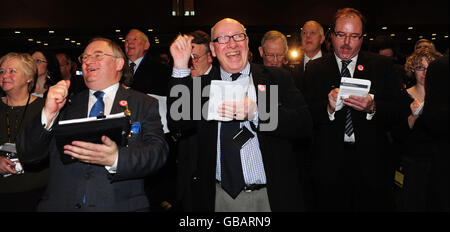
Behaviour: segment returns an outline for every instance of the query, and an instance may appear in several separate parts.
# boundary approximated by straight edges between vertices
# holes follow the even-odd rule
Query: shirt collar
[[[305,68],[307,63],[311,60],[317,59],[321,57],[322,57],[322,53],[320,49],[318,53],[316,53],[316,55],[314,57],[310,58],[305,54],[304,57],[304,63],[303,61],[304,65],[304,69]]]
[[[350,62],[347,67],[349,70],[352,77],[353,77],[353,76],[355,69],[358,57],[358,54],[349,60],[351,60],[351,64]],[[334,53],[339,69],[340,72],[342,68],[342,59],[341,59],[335,54]]]
[[[240,71],[241,75],[238,79],[245,77],[250,75],[250,64],[251,63],[247,62],[246,66]],[[225,71],[222,67],[220,67],[220,71],[222,80],[224,80],[231,81],[231,77],[232,73],[229,73]]]
[[[118,82],[100,91],[103,91],[105,93],[104,98],[111,98],[112,95],[112,99],[113,99],[119,87],[120,83]],[[96,91],[97,90],[93,90],[89,89],[90,96],[94,96],[95,98],[94,94]]]
[[[132,62],[136,64],[135,69],[136,71],[136,69],[139,65],[145,56],[145,55],[135,60],[134,62],[130,60],[128,60],[128,64],[132,63]]]

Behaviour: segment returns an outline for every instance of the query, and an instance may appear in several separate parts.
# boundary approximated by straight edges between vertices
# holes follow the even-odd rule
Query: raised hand
[[[43,110],[48,122],[51,122],[57,115],[66,102],[66,97],[68,96],[68,92],[70,85],[70,81],[68,80],[62,80],[57,83],[57,84],[50,87],[48,91],[45,105],[43,109]]]
[[[192,48],[192,44],[191,42],[193,38],[192,36],[184,35],[180,34],[174,41],[171,45],[170,47],[170,51],[174,61],[174,67],[179,69],[184,68],[188,68],[188,64],[191,54]]]

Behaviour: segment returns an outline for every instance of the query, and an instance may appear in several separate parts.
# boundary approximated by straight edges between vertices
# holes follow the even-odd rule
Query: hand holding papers
[[[424,103],[419,101],[420,100],[415,99],[414,100],[411,104],[410,107],[413,114],[415,116],[421,115],[423,110]]]
[[[233,103],[235,108],[241,108],[235,103],[242,103],[242,107],[245,103],[249,82],[249,77],[245,77],[232,82],[228,81],[215,80],[211,81],[210,89],[209,102],[208,113],[207,120],[230,121],[238,115],[233,115],[234,113],[238,113],[237,111],[225,113],[227,115],[230,117],[223,117],[218,111],[222,103],[231,104],[230,102],[236,102]],[[244,110],[240,111],[239,112],[242,117],[245,115],[245,111]]]
[[[369,92],[371,84],[371,82],[372,81],[363,79],[351,78],[342,77],[341,82],[339,89],[338,98],[337,96],[335,111],[339,111],[343,106],[344,105],[342,99],[346,99],[347,98],[351,95],[362,97],[366,97]]]

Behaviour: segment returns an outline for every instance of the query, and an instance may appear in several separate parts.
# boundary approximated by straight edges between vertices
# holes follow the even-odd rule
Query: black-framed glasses
[[[33,60],[37,63],[49,63],[47,61],[40,59],[35,59]]]
[[[230,35],[232,36],[224,35],[220,36],[213,40],[212,41],[212,42],[216,42],[220,44],[225,44],[229,42],[231,37],[236,42],[238,42],[243,41],[247,39],[247,35],[244,33],[237,33],[239,34]]]
[[[342,32],[337,32],[333,31],[333,34],[339,39],[346,39],[348,37],[351,39],[349,40],[356,41],[362,38],[364,36],[360,34],[353,34],[347,35],[346,33]]]
[[[118,57],[110,54],[106,54],[102,52],[96,52],[91,55],[85,54],[83,54],[78,57],[78,61],[81,63],[84,63],[88,61],[90,59],[88,58],[93,58],[94,61],[101,61],[104,57],[105,56],[109,56],[115,58],[120,58]]]

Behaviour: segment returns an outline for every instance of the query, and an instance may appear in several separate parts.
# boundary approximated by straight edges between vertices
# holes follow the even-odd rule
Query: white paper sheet
[[[218,114],[218,110],[219,106],[225,101],[244,101],[247,94],[249,82],[249,77],[245,77],[235,81],[229,81],[215,80],[211,81],[209,99],[209,104],[207,120],[229,121],[233,120],[230,118],[223,117]]]
[[[169,131],[167,124],[167,120],[166,116],[167,112],[167,97],[165,96],[156,95],[152,94],[147,94],[157,99],[159,104],[159,113],[160,115],[164,133],[168,133]]]

